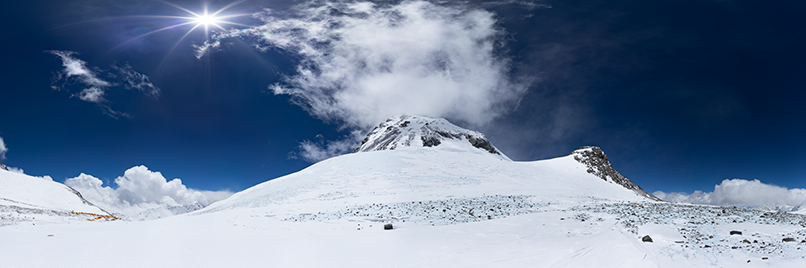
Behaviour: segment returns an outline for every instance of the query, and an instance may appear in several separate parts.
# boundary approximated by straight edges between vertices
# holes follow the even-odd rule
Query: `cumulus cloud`
[[[151,82],[149,77],[136,71],[127,63],[122,66],[113,63],[112,68],[115,72],[105,70],[95,67],[88,67],[86,62],[76,57],[77,52],[67,51],[50,50],[45,52],[58,56],[62,61],[62,66],[65,68],[55,73],[51,87],[55,90],[68,90],[74,85],[79,85],[82,89],[77,93],[71,95],[71,97],[77,97],[84,101],[96,104],[101,108],[104,113],[113,118],[128,117],[128,113],[113,110],[108,103],[109,102],[105,97],[108,90],[114,87],[122,86],[130,90],[134,89],[150,96],[155,97],[159,95],[160,89]]]
[[[8,149],[5,144],[2,137],[0,137],[0,160],[2,160],[6,159],[5,155],[8,151]]]
[[[231,191],[201,191],[188,188],[178,178],[168,181],[160,172],[150,171],[146,166],[135,166],[125,171],[123,175],[114,180],[115,188],[108,186],[103,186],[103,181],[93,176],[82,173],[77,177],[66,179],[65,184],[79,191],[86,199],[104,209],[125,215],[133,219],[148,219],[175,214],[176,211],[185,212],[193,209],[185,209],[189,207],[202,207],[232,195]]]
[[[661,191],[657,191],[652,194],[666,201],[674,202],[728,206],[735,206],[753,208],[764,208],[762,207],[778,208],[797,207],[806,203],[806,189],[792,189],[764,183],[758,180],[730,179],[725,179],[720,184],[716,185],[713,192],[696,191],[691,194],[683,193],[666,193]]]
[[[290,96],[292,102],[302,107],[314,116],[328,122],[338,122],[344,128],[365,130],[393,115],[408,114],[449,118],[475,125],[482,125],[511,110],[525,93],[532,80],[527,77],[512,77],[510,60],[503,56],[502,48],[508,34],[498,26],[494,13],[460,4],[440,4],[424,1],[405,1],[395,4],[378,4],[360,1],[334,2],[315,1],[300,5],[290,12],[277,12],[270,10],[254,15],[265,25],[221,34],[197,48],[199,57],[218,47],[229,38],[255,38],[255,47],[261,50],[276,50],[291,54],[299,60],[295,74],[284,77],[283,82],[269,85],[269,91],[275,94]],[[344,143],[321,145],[311,142],[304,142],[299,146],[313,159],[319,159],[318,155],[329,155]]]

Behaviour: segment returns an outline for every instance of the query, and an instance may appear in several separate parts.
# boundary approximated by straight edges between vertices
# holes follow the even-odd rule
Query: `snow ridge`
[[[362,142],[360,146],[354,150],[354,153],[387,150],[394,150],[403,147],[436,147],[446,143],[456,142],[467,148],[480,149],[489,153],[500,156],[508,160],[510,159],[499,150],[480,132],[464,129],[453,124],[442,118],[436,119],[420,116],[400,115],[388,119],[373,129]],[[463,145],[470,145],[471,147]]]
[[[601,148],[593,146],[584,146],[570,153],[574,156],[575,160],[587,166],[587,172],[596,176],[606,181],[615,183],[633,191],[638,195],[657,201],[662,201],[661,199],[650,194],[614,169],[608,160]]]

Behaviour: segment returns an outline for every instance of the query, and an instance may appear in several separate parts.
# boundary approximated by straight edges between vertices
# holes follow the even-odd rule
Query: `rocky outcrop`
[[[574,156],[575,160],[587,166],[587,172],[596,176],[606,181],[613,182],[633,191],[637,194],[656,201],[662,201],[662,200],[646,192],[639,186],[635,184],[630,180],[622,175],[613,168],[607,157],[599,147],[591,146],[584,146],[570,153]]]
[[[0,169],[4,170],[9,171],[9,168],[1,163],[0,164]]]

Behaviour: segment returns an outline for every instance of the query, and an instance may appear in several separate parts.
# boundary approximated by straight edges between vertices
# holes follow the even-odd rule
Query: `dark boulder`
[[[646,236],[642,237],[642,242],[648,242],[652,243],[653,242],[652,238],[648,235],[644,235]]]
[[[788,238],[783,238],[782,242],[796,242],[795,238],[787,237]]]
[[[385,224],[384,226],[384,230],[392,230],[393,228],[393,226],[390,222],[389,224]]]
[[[742,232],[741,231],[737,231],[733,230],[735,231],[730,231],[730,235],[742,235]]]

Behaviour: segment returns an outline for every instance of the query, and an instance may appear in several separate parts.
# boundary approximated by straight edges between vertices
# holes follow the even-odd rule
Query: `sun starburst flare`
[[[190,27],[170,49],[160,66],[161,67],[167,59],[182,41],[197,29],[204,28],[204,38],[209,40],[211,28],[217,29],[223,31],[229,31],[221,25],[234,25],[239,26],[250,27],[252,26],[230,21],[227,19],[252,15],[250,14],[236,14],[222,15],[223,12],[247,0],[243,0],[233,2],[211,13],[208,10],[208,6],[204,5],[201,12],[195,12],[188,9],[169,2],[159,1],[165,4],[176,8],[185,12],[191,16],[144,15],[138,16],[126,16],[129,17],[167,19],[181,20],[179,22],[151,31],[139,35],[123,42],[117,45],[110,50],[110,54],[128,45],[137,40],[153,34],[186,26]]]

